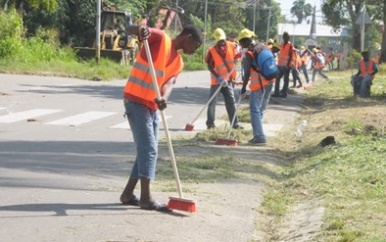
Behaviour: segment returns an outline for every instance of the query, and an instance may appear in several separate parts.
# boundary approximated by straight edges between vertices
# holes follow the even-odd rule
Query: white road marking
[[[32,110],[21,112],[10,113],[6,115],[0,116],[0,123],[11,123],[38,117],[54,113],[60,112],[63,110],[45,109],[32,109]]]
[[[111,112],[105,112],[91,111],[89,112],[83,113],[78,115],[72,116],[47,123],[47,124],[54,125],[56,125],[77,126],[86,123],[96,120],[101,119],[115,114],[117,113]]]
[[[110,128],[115,129],[130,129],[130,125],[129,125],[128,121],[124,122],[123,122],[119,124],[112,126],[110,126]]]

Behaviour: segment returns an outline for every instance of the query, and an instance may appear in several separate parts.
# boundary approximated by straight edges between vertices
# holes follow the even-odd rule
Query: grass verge
[[[216,182],[229,179],[250,179],[267,184],[262,205],[258,210],[257,230],[265,232],[265,241],[287,241],[289,231],[287,218],[297,205],[306,203],[323,208],[322,225],[312,231],[312,241],[356,241],[377,242],[386,241],[386,183],[384,178],[386,174],[386,138],[385,134],[386,116],[386,81],[383,74],[377,76],[372,87],[372,96],[364,101],[352,96],[352,88],[349,82],[352,73],[348,72],[332,72],[328,74],[333,79],[332,83],[318,82],[313,85],[314,89],[305,93],[302,112],[298,116],[298,121],[307,120],[308,125],[302,138],[295,136],[296,124],[283,131],[279,135],[270,139],[273,150],[253,150],[252,158],[247,159],[240,153],[228,155],[232,152],[221,152],[217,150],[211,155],[190,156],[179,157],[180,171],[185,182]],[[215,129],[198,133],[196,137],[190,140],[179,140],[178,145],[193,146],[208,143],[226,135],[226,129],[220,127]],[[251,131],[236,130],[233,135],[237,140],[246,140]],[[253,157],[268,154],[277,158],[266,162],[253,162]],[[327,136],[334,136],[335,144],[323,147],[319,144]],[[172,177],[170,168],[163,168],[159,172],[166,177]],[[301,233],[302,228],[297,228],[297,232]],[[249,112],[246,108],[240,112]],[[175,189],[171,183],[170,189]]]
[[[377,76],[372,87],[372,97],[365,100],[358,99],[352,96],[352,89],[348,81],[351,74],[347,72],[333,72],[328,74],[333,78],[333,83],[316,83],[313,90],[305,94],[304,108],[298,120],[307,120],[308,124],[304,136],[300,139],[292,134],[296,127],[284,132],[273,139],[273,146],[286,157],[292,157],[283,161],[284,165],[274,167],[275,173],[281,176],[279,180],[271,180],[264,196],[265,200],[261,211],[268,219],[270,226],[265,226],[268,241],[276,241],[281,239],[284,216],[297,204],[317,199],[325,210],[322,228],[316,234],[313,241],[386,241],[386,183],[384,179],[386,172],[386,138],[385,134],[386,116],[386,82],[383,75]],[[321,140],[328,136],[333,136],[336,143],[323,148],[320,144]]]

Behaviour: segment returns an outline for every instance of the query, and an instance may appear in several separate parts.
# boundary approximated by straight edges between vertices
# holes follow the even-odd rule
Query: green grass
[[[347,241],[380,242],[386,241],[386,158],[386,140],[385,136],[386,116],[386,67],[382,65],[372,87],[372,97],[362,103],[353,97],[350,82],[351,71],[327,73],[334,80],[331,84],[321,81],[314,84],[314,89],[304,94],[305,102],[297,120],[308,120],[305,135],[300,139],[293,134],[295,125],[270,141],[274,149],[269,151],[255,151],[254,155],[265,155],[269,152],[273,156],[280,156],[276,162],[259,163],[224,152],[213,151],[213,155],[195,155],[178,157],[180,174],[184,182],[200,183],[207,182],[217,182],[230,179],[250,179],[267,184],[262,206],[259,210],[259,223],[264,224],[265,232],[277,239],[283,218],[287,215],[291,207],[299,203],[317,199],[325,209],[324,224],[317,241]],[[78,62],[71,51],[54,47],[33,39],[23,44],[5,39],[0,45],[0,73],[18,73],[74,77],[91,80],[106,80],[127,78],[130,68],[105,60],[98,65],[93,61]],[[214,130],[201,132],[191,140],[177,140],[177,145],[200,145],[226,137],[228,130],[222,126]],[[185,70],[206,69],[199,52],[189,58],[185,56]],[[161,161],[157,176],[160,179],[171,183],[172,172],[169,161]],[[329,135],[333,135],[337,141],[336,145],[325,148],[318,146],[320,140]],[[250,131],[237,130],[232,133],[232,137],[244,142],[250,138]],[[248,121],[248,110],[244,109],[240,113],[241,120]],[[176,189],[171,184],[170,189]]]
[[[348,80],[351,73],[347,72],[331,72],[334,82],[330,84],[324,82],[316,83],[313,90],[305,94],[304,108],[298,120],[305,119],[309,121],[304,137],[300,141],[295,139],[289,130],[273,140],[274,144],[279,151],[291,158],[285,161],[283,165],[274,167],[275,172],[282,175],[282,181],[272,181],[264,196],[263,211],[273,217],[270,221],[276,221],[275,225],[270,226],[271,234],[280,228],[281,219],[285,214],[285,209],[305,201],[317,199],[325,209],[324,224],[317,241],[386,241],[386,176],[386,137],[384,131],[386,123],[386,108],[384,104],[386,100],[386,82],[383,75],[378,75],[374,81],[372,92],[372,97],[363,103],[352,97],[352,90]],[[318,145],[320,140],[329,135],[333,135],[337,141],[336,145],[322,148]]]
[[[104,81],[120,79],[126,79],[131,71],[131,66],[127,65],[121,65],[118,63],[102,58],[98,65],[95,60],[83,61],[78,60],[73,50],[67,47],[59,47],[50,42],[46,42],[36,37],[26,39],[8,38],[0,38],[0,73],[18,73],[36,75],[43,75],[60,76],[76,78],[88,80]],[[201,70],[206,69],[206,65],[202,62],[202,57],[200,51],[190,56],[182,55],[185,62],[184,70]]]
[[[385,134],[386,118],[386,77],[383,66],[381,71],[374,81],[372,88],[372,96],[365,101],[361,101],[353,96],[350,81],[351,71],[327,73],[333,79],[332,83],[321,81],[314,84],[314,89],[303,94],[305,101],[301,112],[298,117],[298,121],[305,119],[308,123],[304,136],[300,139],[293,134],[296,124],[270,140],[276,155],[280,155],[281,159],[271,163],[260,164],[251,169],[255,171],[255,177],[245,172],[234,173],[230,177],[227,172],[238,167],[243,167],[243,171],[249,169],[248,161],[240,161],[241,157],[232,158],[231,164],[225,163],[217,167],[218,161],[215,157],[206,157],[203,162],[208,164],[202,167],[190,164],[189,172],[183,173],[189,177],[199,177],[196,172],[208,175],[201,176],[205,182],[234,178],[247,178],[262,181],[267,185],[262,206],[259,210],[259,216],[258,227],[267,233],[266,241],[275,241],[280,240],[284,219],[291,209],[298,204],[316,200],[324,209],[323,226],[317,236],[316,241],[366,241],[371,242],[386,241],[386,157],[386,138]],[[226,133],[225,127],[219,127],[213,130],[200,132],[192,139],[190,145],[201,144],[212,142]],[[337,141],[336,145],[323,148],[318,144],[323,138],[332,135]],[[234,135],[240,140],[245,140],[251,131],[236,131]],[[248,120],[248,109],[243,109],[240,114],[243,120]],[[203,172],[210,166],[210,173]],[[192,166],[199,170],[191,172]],[[266,173],[258,173],[264,169]],[[221,152],[217,157],[222,157]],[[221,175],[216,174],[216,169]]]

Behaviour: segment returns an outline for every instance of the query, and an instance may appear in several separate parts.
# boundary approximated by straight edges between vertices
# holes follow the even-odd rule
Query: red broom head
[[[217,139],[215,143],[217,145],[222,145],[233,146],[237,147],[238,143],[238,140],[233,139],[229,139],[221,138],[219,139]]]
[[[192,200],[185,199],[179,198],[170,197],[169,199],[170,199],[168,203],[168,208],[178,210],[184,211],[192,213],[196,211],[196,206],[194,201]]]
[[[186,124],[185,129],[185,131],[192,131],[194,128],[195,127],[191,124]]]

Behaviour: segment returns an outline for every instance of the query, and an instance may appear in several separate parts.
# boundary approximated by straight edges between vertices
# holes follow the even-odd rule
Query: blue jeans
[[[125,113],[131,128],[136,149],[136,158],[131,173],[130,177],[140,179],[138,178],[144,177],[154,181],[155,177],[155,173],[158,150],[158,133],[159,121],[158,112],[150,109],[144,105],[124,99]]]
[[[264,132],[263,133],[262,114],[262,107],[264,96],[267,90],[261,89],[256,91],[251,91],[249,104],[250,108],[250,116],[253,133],[253,139],[259,142],[264,143],[266,142],[266,138]]]
[[[274,94],[277,95],[281,94],[279,93],[287,94],[289,84],[289,80],[290,70],[292,68],[288,68],[285,66],[278,66],[279,70],[278,75],[276,79]],[[284,77],[284,81],[282,90],[280,92],[280,82],[282,77]]]
[[[296,67],[292,67],[291,74],[292,72],[293,82],[293,87],[296,87],[296,83],[298,80],[299,84],[299,85],[303,85],[302,84],[299,74],[300,75],[298,68],[297,70]]]
[[[228,116],[229,121],[231,124],[234,114],[235,116],[236,111],[235,98],[233,86],[233,84],[231,81],[226,87],[222,87],[220,91],[223,95],[226,109]],[[217,96],[209,103],[207,111],[207,118],[206,125],[209,127],[213,127],[216,125],[214,124],[215,118],[215,110],[217,102]],[[210,98],[215,93],[219,86],[220,85],[212,85],[210,88]],[[238,126],[238,117],[236,116],[233,126]]]
[[[272,82],[270,83],[264,87],[264,93],[262,101],[260,110],[261,110],[261,117],[263,120],[263,116],[265,112],[265,111],[270,99],[271,93],[273,88],[274,82]]]
[[[359,95],[362,99],[363,98],[367,97],[367,89],[368,89],[370,84],[373,79],[373,77],[371,76],[365,76],[365,78],[364,76],[360,82],[361,83],[361,87]]]
[[[313,71],[312,78],[312,82],[315,82],[315,78],[316,74],[317,73],[323,77],[323,78],[327,80],[329,78],[323,73],[323,69],[318,69],[318,70],[314,68]]]
[[[308,75],[307,68],[306,64],[303,64],[300,68],[300,69],[303,73],[306,79],[306,82],[309,83],[309,79]]]

